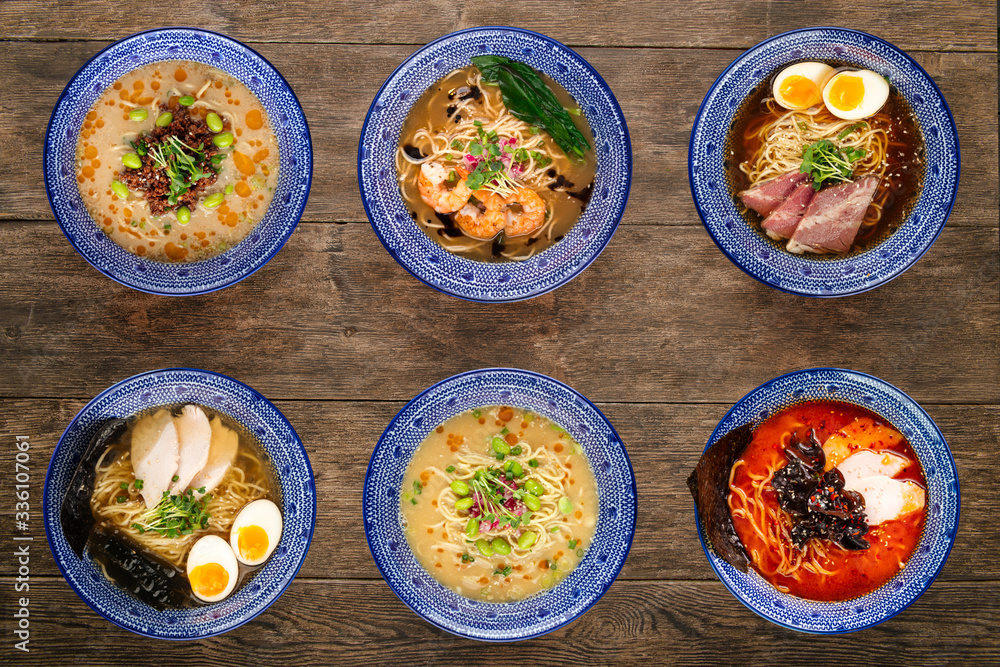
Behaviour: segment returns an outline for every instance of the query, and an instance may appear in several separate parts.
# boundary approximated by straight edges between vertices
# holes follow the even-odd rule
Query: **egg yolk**
[[[223,566],[217,563],[208,563],[194,567],[189,576],[191,585],[196,594],[206,598],[217,596],[225,590],[229,582],[229,574]]]
[[[843,75],[836,78],[831,84],[829,95],[829,103],[840,111],[849,111],[855,109],[861,104],[864,97],[865,89],[863,79],[858,76]]]
[[[238,539],[238,544],[239,550],[244,559],[248,561],[256,561],[261,559],[267,551],[269,542],[267,532],[259,526],[252,525],[241,528]]]
[[[792,75],[785,78],[781,83],[779,88],[781,96],[791,105],[796,107],[803,108],[810,107],[820,102],[822,98],[821,93],[816,84],[809,78],[799,75]]]

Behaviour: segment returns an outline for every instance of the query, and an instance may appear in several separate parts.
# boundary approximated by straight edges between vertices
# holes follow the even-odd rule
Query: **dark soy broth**
[[[848,255],[862,252],[888,237],[906,220],[917,201],[922,190],[925,167],[924,139],[915,114],[901,94],[890,84],[890,95],[885,105],[876,115],[864,120],[873,126],[884,128],[888,135],[887,168],[872,200],[882,204],[882,218],[874,225],[861,227]],[[762,216],[744,206],[736,195],[750,186],[748,177],[740,168],[741,162],[753,163],[761,147],[757,130],[772,123],[787,112],[776,105],[775,111],[769,111],[763,100],[771,96],[772,77],[768,77],[758,85],[739,108],[727,136],[724,166],[726,170],[731,194],[744,219],[775,247],[787,252],[784,241],[771,240],[761,229]],[[810,259],[841,259],[845,253],[826,255],[811,255]],[[834,69],[849,64],[827,61]]]

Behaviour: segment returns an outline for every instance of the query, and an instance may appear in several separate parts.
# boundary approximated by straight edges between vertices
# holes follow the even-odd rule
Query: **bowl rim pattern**
[[[720,558],[708,544],[696,506],[694,510],[695,529],[706,557],[715,575],[738,601],[765,620],[788,629],[813,634],[841,634],[855,632],[876,626],[898,615],[919,599],[934,582],[946,563],[954,544],[960,522],[961,498],[957,467],[948,444],[936,423],[917,402],[900,389],[880,378],[863,372],[833,367],[814,367],[788,372],[767,381],[750,391],[726,411],[714,429],[703,451],[736,425],[727,423],[742,408],[788,388],[785,383],[811,380],[825,386],[827,395],[807,396],[801,385],[765,414],[754,416],[750,423],[758,424],[776,412],[809,400],[825,400],[850,404],[875,412],[897,428],[881,411],[857,401],[835,395],[843,386],[852,384],[851,389],[881,390],[890,399],[896,400],[902,412],[926,430],[931,440],[926,446],[938,455],[935,462],[920,459],[927,481],[927,512],[932,510],[931,494],[934,475],[949,479],[948,488],[954,495],[953,515],[940,520],[945,532],[928,536],[930,518],[925,523],[921,537],[902,570],[882,586],[862,596],[839,602],[823,602],[804,599],[777,591],[750,567],[746,574],[741,573]],[[947,546],[937,554],[923,580],[909,590],[899,579],[917,556],[918,551],[937,539],[947,539]],[[764,590],[770,595],[770,608],[761,601],[750,601],[734,587],[739,580]],[[844,612],[857,613],[858,619],[852,624],[841,617]],[[927,471],[927,462],[941,466],[941,473]],[[873,615],[870,608],[881,602],[886,608]],[[910,441],[915,435],[903,426],[904,436]],[[887,600],[879,600],[891,589],[893,594]],[[801,607],[795,617],[788,607]]]
[[[42,512],[47,544],[60,574],[76,595],[92,610],[111,623],[127,631],[149,638],[176,641],[196,640],[221,635],[245,624],[263,613],[288,590],[305,561],[315,532],[317,517],[317,496],[312,468],[305,446],[292,425],[280,410],[264,396],[248,385],[223,374],[196,368],[172,367],[145,371],[126,378],[111,385],[88,402],[69,422],[54,449],[46,471],[43,491]],[[76,456],[77,452],[70,454],[65,450],[67,440],[71,438],[79,439],[80,435],[71,433],[76,425],[107,398],[146,378],[179,376],[178,381],[182,384],[194,384],[192,377],[228,386],[253,398],[253,405],[262,405],[279,426],[286,430],[291,440],[281,443],[280,448],[299,448],[294,453],[301,458],[303,466],[301,473],[308,481],[308,488],[302,488],[302,495],[309,506],[297,506],[294,513],[298,515],[309,512],[307,532],[298,562],[279,576],[284,581],[269,597],[246,611],[246,607],[221,615],[203,623],[203,631],[187,634],[140,625],[139,621],[131,625],[124,621],[125,613],[114,614],[104,608],[104,604],[89,592],[83,591],[69,574],[60,552],[70,550],[62,534],[53,523],[60,523],[59,510],[62,500],[55,498],[52,480],[60,456]],[[179,626],[168,619],[159,625],[169,628]],[[239,593],[243,588],[236,590],[230,597],[213,605],[223,604]],[[161,614],[180,613],[192,610],[167,610]],[[248,413],[260,414],[251,406],[243,406]],[[289,507],[283,509],[283,519],[287,524]],[[286,539],[287,525],[283,527],[282,542]],[[279,478],[278,483],[284,491],[285,483]],[[241,421],[228,412],[231,419]],[[209,604],[198,609],[212,608]],[[136,600],[135,604],[146,607]]]
[[[421,282],[437,291],[468,301],[487,303],[506,303],[535,298],[561,287],[582,273],[605,249],[615,234],[626,209],[631,189],[633,162],[630,136],[624,114],[609,85],[591,64],[577,52],[547,35],[523,28],[499,25],[469,27],[446,34],[420,47],[402,61],[387,78],[376,93],[368,110],[361,130],[357,158],[357,176],[362,203],[369,222],[387,252],[409,273]],[[621,131],[625,160],[625,181],[622,197],[610,221],[598,222],[593,225],[603,237],[599,246],[588,250],[589,254],[583,258],[567,273],[557,279],[530,289],[499,288],[501,293],[496,295],[479,294],[475,289],[466,289],[456,280],[447,285],[438,283],[428,274],[423,262],[411,264],[403,260],[393,248],[386,230],[380,229],[369,194],[375,187],[367,181],[363,169],[366,158],[365,140],[384,94],[423,54],[443,43],[452,42],[466,35],[508,33],[533,38],[565,53],[588,73],[607,97]],[[448,252],[428,237],[429,243],[446,255],[456,258],[458,266],[455,270],[468,270],[463,276],[472,276],[478,265],[492,264],[467,259]],[[523,263],[540,258],[558,245],[554,245]],[[515,270],[517,262],[495,263]],[[414,103],[421,96],[416,94]]]
[[[470,370],[442,379],[420,392],[393,416],[380,437],[373,451],[366,474],[362,502],[362,511],[367,542],[374,561],[387,585],[399,599],[426,622],[457,636],[485,642],[508,642],[529,639],[549,633],[574,621],[596,604],[617,578],[628,557],[638,520],[638,494],[634,472],[624,443],[608,418],[587,398],[565,383],[540,373],[516,368],[492,367]],[[422,408],[424,403],[451,405],[452,399],[445,392],[460,390],[463,382],[481,377],[488,378],[504,375],[524,379],[536,385],[540,383],[561,391],[565,397],[571,397],[575,407],[601,422],[612,438],[607,446],[620,458],[618,465],[627,478],[626,502],[631,501],[630,507],[623,507],[621,513],[615,513],[613,520],[621,523],[626,537],[617,561],[612,564],[613,571],[600,572],[601,591],[587,600],[585,605],[560,618],[557,623],[548,623],[542,618],[518,627],[524,634],[505,633],[475,626],[472,619],[469,623],[456,622],[451,624],[414,605],[407,594],[398,590],[390,578],[386,563],[382,562],[379,538],[375,536],[376,528],[370,525],[367,509],[375,492],[374,469],[379,463],[379,458],[390,434],[413,417],[414,412]],[[598,545],[595,531],[595,542],[588,548],[587,557],[559,584],[543,592],[512,603],[484,603],[461,596],[434,580],[437,588],[444,595],[466,601],[476,607],[513,609],[510,605],[532,605],[555,593],[565,586],[589,559],[592,549]],[[434,578],[417,562],[415,566],[429,578]],[[572,426],[565,425],[566,430],[579,442]],[[511,382],[495,386],[518,390]],[[460,413],[471,406],[471,402],[446,418]],[[411,458],[411,453],[405,456],[404,472]],[[404,537],[404,551],[413,555]],[[603,516],[603,501],[598,516]],[[547,402],[554,402],[550,394]],[[602,529],[599,521],[596,531]]]
[[[834,298],[862,293],[888,283],[912,267],[933,245],[944,229],[957,199],[961,173],[960,142],[956,123],[944,96],[934,79],[909,54],[882,38],[859,30],[834,26],[810,26],[787,31],[768,38],[747,49],[726,66],[708,89],[693,121],[688,152],[688,179],[696,211],[711,239],[725,256],[742,271],[762,284],[787,293],[817,298]],[[708,199],[710,189],[696,176],[700,168],[699,159],[705,153],[703,144],[712,144],[705,136],[705,118],[711,100],[722,106],[723,100],[712,100],[721,85],[728,82],[731,73],[757,55],[798,36],[806,37],[812,34],[839,33],[849,38],[876,45],[908,65],[915,78],[933,94],[945,126],[939,129],[942,147],[953,151],[953,168],[944,187],[952,195],[946,205],[923,201],[928,188],[926,174],[922,189],[907,217],[894,232],[863,251],[842,256],[791,255],[783,249],[774,249],[769,243],[760,247],[741,246],[739,240],[725,239],[718,225],[726,223],[713,221],[711,217],[725,217],[729,224],[742,225],[747,224],[733,205],[735,216],[720,210],[707,212],[701,200]],[[893,255],[883,257],[892,238],[908,225],[918,225],[922,230],[930,228],[930,234],[906,248],[892,247]],[[766,263],[768,252],[788,257],[787,264],[798,265],[800,275],[789,278],[778,273],[778,269]],[[871,268],[891,262],[890,268],[872,276]],[[866,266],[863,260],[876,254],[880,255],[873,266]],[[785,64],[800,61],[803,57],[791,57]],[[828,267],[838,263],[836,276]],[[731,110],[733,114],[738,110],[745,98]],[[729,186],[726,182],[720,189],[728,193]],[[761,236],[760,229],[751,229],[755,236]],[[844,56],[836,53],[831,58]]]
[[[122,285],[141,292],[166,296],[192,296],[210,293],[234,285],[260,270],[280,251],[291,237],[302,218],[311,190],[314,162],[311,135],[302,106],[292,87],[277,68],[255,49],[225,34],[201,28],[185,26],[165,26],[136,32],[116,41],[101,49],[87,60],[73,75],[59,94],[46,127],[42,156],[43,179],[49,206],[60,229],[73,248],[86,262],[105,276]],[[71,113],[66,106],[68,94],[81,77],[108,52],[151,36],[169,36],[173,34],[215,39],[245,51],[249,57],[271,72],[290,97],[291,106],[296,112],[295,124],[301,124],[305,164],[304,192],[295,209],[288,214],[274,215],[290,221],[270,250],[265,254],[245,261],[240,273],[221,278],[217,275],[204,276],[204,285],[195,280],[182,280],[183,284],[176,289],[145,283],[131,272],[125,276],[104,254],[85,251],[74,237],[60,213],[53,191],[57,186],[50,170],[54,126],[60,115]],[[239,243],[227,251],[198,262],[168,265],[182,271],[187,267],[216,262],[240,245]],[[240,243],[246,241],[257,227],[271,217],[271,208],[278,203],[272,198],[271,205],[265,215]],[[162,264],[133,255],[133,261]],[[225,274],[225,266],[236,266],[227,262],[218,271],[221,275]],[[174,56],[151,61],[156,62],[179,59]],[[219,63],[203,63],[219,68]]]

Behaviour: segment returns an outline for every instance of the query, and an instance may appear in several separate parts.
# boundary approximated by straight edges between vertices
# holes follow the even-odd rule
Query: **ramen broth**
[[[281,506],[280,486],[276,482],[275,472],[262,447],[247,429],[224,413],[199,405],[211,421],[219,417],[224,426],[238,435],[239,443],[235,458],[222,480],[209,494],[211,498],[205,506],[210,515],[207,527],[185,535],[167,537],[151,530],[139,531],[134,524],[146,509],[141,487],[137,490],[131,460],[132,434],[137,421],[165,409],[176,417],[184,403],[173,406],[159,406],[135,415],[128,420],[128,428],[116,441],[111,443],[97,464],[97,474],[90,502],[95,521],[91,534],[91,542],[118,535],[137,545],[139,554],[160,564],[163,569],[183,581],[188,581],[185,567],[188,552],[197,541],[208,535],[215,535],[228,542],[231,527],[241,509],[254,500],[267,499]],[[115,551],[92,548],[91,554],[111,580],[115,581],[114,573],[124,565],[117,560]],[[175,587],[183,594],[172,596],[176,607],[192,607],[206,604],[193,593],[189,585]],[[234,592],[247,583],[260,568],[238,563],[239,573]]]
[[[238,244],[265,215],[278,180],[279,153],[277,140],[261,103],[241,82],[217,68],[189,61],[164,61],[150,64],[125,74],[104,92],[85,117],[76,148],[76,177],[85,206],[98,227],[117,244],[136,255],[163,262],[192,262],[212,257]],[[124,169],[122,157],[137,151],[130,143],[155,130],[161,113],[171,111],[178,115],[178,100],[187,95],[196,100],[187,109],[195,122],[202,122],[213,111],[224,121],[222,132],[231,132],[235,142],[219,151],[227,157],[221,160],[216,182],[210,185],[190,211],[190,221],[185,224],[174,209],[155,216],[142,192],[132,187],[124,200],[112,187]],[[211,208],[205,202],[215,193],[225,199]],[[142,121],[131,118],[130,112],[147,112]]]
[[[883,128],[889,137],[885,159],[876,174],[885,169],[872,201],[882,206],[881,216],[875,225],[862,224],[850,252],[859,252],[879,242],[895,231],[907,218],[919,198],[923,182],[925,166],[924,141],[918,120],[904,97],[891,85],[888,100],[879,113],[863,120],[873,128]],[[777,247],[785,249],[785,241],[770,240],[759,228],[764,217],[746,208],[735,194],[749,188],[751,184],[746,173],[739,168],[741,164],[754,164],[763,146],[757,133],[762,127],[773,124],[788,111],[773,103],[770,109],[765,101],[771,97],[772,84],[770,78],[762,81],[746,99],[736,113],[727,138],[725,167],[727,172],[730,190],[737,206],[746,221]],[[825,115],[832,121],[838,120],[824,110]],[[835,68],[843,64],[830,63]],[[842,258],[842,253],[830,257]],[[811,259],[823,258],[820,254]]]
[[[864,595],[882,586],[903,568],[920,539],[925,521],[925,510],[921,509],[870,527],[864,538],[871,544],[867,550],[847,550],[827,540],[810,539],[810,554],[797,551],[774,532],[780,532],[771,522],[766,530],[739,511],[732,512],[734,526],[755,570],[778,590],[807,599],[821,601],[843,601]],[[823,444],[834,434],[852,434],[852,452],[861,447],[898,454],[912,462],[893,479],[912,482],[926,489],[923,472],[912,448],[902,435],[877,415],[856,406],[836,402],[818,401],[799,404],[785,409],[771,416],[754,431],[751,443],[734,466],[730,484],[730,508],[734,507],[734,496],[740,491],[748,497],[754,498],[754,480],[769,479],[774,472],[786,465],[785,449],[793,435],[803,441],[815,428],[818,441]],[[767,481],[760,496],[764,506],[753,513],[759,517],[763,511],[774,517],[784,513],[778,502],[776,493]],[[788,574],[779,573],[783,563],[782,551],[803,561]],[[775,549],[772,539],[782,539],[785,543],[783,550]],[[772,537],[766,541],[759,530]]]
[[[420,166],[397,155],[398,178],[403,199],[413,218],[430,237],[447,249],[470,259],[482,261],[499,261],[524,259],[540,252],[561,240],[580,218],[590,198],[598,160],[592,147],[582,161],[572,160],[564,154],[547,133],[510,117],[513,126],[521,128],[523,141],[510,145],[537,151],[540,155],[532,159],[532,165],[551,160],[537,174],[521,184],[535,191],[544,201],[546,208],[546,224],[538,232],[520,236],[505,235],[486,242],[467,237],[455,222],[452,215],[439,214],[422,199],[417,183]],[[435,137],[439,144],[467,148],[468,141],[452,144],[460,126],[479,120],[487,130],[498,116],[489,109],[505,112],[499,88],[493,85],[477,83],[478,68],[471,66],[451,72],[425,91],[410,111],[401,130],[399,151],[418,159],[430,155],[433,150],[428,134]],[[545,75],[540,75],[565,108],[579,111],[579,105],[559,84]],[[573,116],[574,123],[593,148],[593,135],[582,112]],[[463,150],[456,149],[442,162],[448,170],[462,165]],[[507,136],[500,130],[501,141]]]
[[[556,585],[580,563],[591,543],[598,513],[597,484],[582,448],[558,425],[540,416],[516,408],[493,406],[460,413],[432,431],[416,450],[404,476],[401,503],[402,524],[410,546],[419,563],[442,584],[465,597],[488,602],[509,602],[526,598]],[[512,500],[506,503],[523,522],[515,528],[503,524],[490,530],[488,513],[474,519],[481,497],[474,487],[477,471],[492,468],[502,470],[507,466],[524,473],[509,480],[523,492],[544,487],[544,493],[537,493],[538,509],[533,511],[523,503],[534,504],[534,499]],[[499,437],[511,449],[500,461],[492,444]],[[532,530],[537,536],[529,548],[519,548],[519,537]],[[475,498],[474,508],[456,511],[455,504],[465,498]],[[472,487],[466,495],[459,495],[451,485],[457,480]],[[470,521],[478,520],[476,532],[467,532]],[[501,540],[510,547],[506,550],[496,540]]]

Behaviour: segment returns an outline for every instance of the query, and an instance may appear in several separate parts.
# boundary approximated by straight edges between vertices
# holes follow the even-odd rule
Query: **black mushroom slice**
[[[784,451],[788,464],[775,473],[771,485],[777,493],[779,504],[792,518],[791,539],[798,549],[804,549],[807,542],[814,538],[831,540],[847,550],[865,550],[871,545],[863,537],[868,531],[864,498],[856,492],[844,489],[845,480],[837,467],[824,472],[826,457],[813,429],[806,442],[794,437]]]
[[[724,560],[743,573],[748,572],[749,558],[735,530],[728,503],[730,471],[748,446],[752,437],[751,424],[745,424],[725,434],[705,451],[687,482],[695,501],[701,525],[713,550]]]
[[[74,472],[61,506],[60,520],[65,538],[77,557],[82,558],[84,549],[95,522],[90,503],[96,476],[96,465],[108,447],[124,433],[128,423],[123,419],[111,419],[102,423],[86,448]]]

